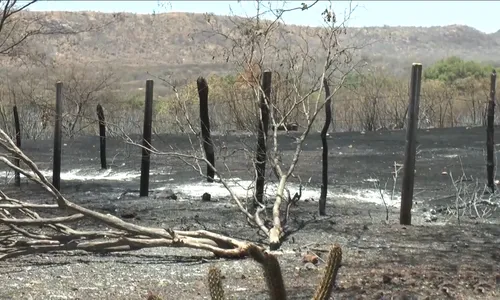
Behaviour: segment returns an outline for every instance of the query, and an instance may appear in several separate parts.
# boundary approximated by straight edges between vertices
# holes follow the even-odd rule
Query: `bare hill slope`
[[[146,71],[159,72],[159,69],[182,70],[183,77],[190,78],[199,75],[199,72],[228,72],[229,65],[213,61],[213,54],[224,48],[224,40],[200,32],[211,30],[203,14],[181,13],[167,13],[154,15],[124,14],[113,14],[90,12],[28,12],[32,14],[41,14],[47,23],[53,23],[77,30],[82,29],[90,24],[111,22],[100,31],[88,32],[70,36],[52,35],[37,37],[29,42],[31,47],[61,62],[103,62],[124,68],[126,75],[124,81],[142,80]],[[444,27],[382,27],[348,28],[344,41],[362,47],[358,52],[358,57],[376,65],[382,66],[394,73],[406,72],[410,64],[417,61],[427,65],[447,56],[456,55],[466,59],[472,59],[500,65],[500,57],[497,52],[500,47],[500,31],[492,34],[486,34],[473,28],[465,26],[452,25]],[[222,27],[231,28],[232,24],[229,17],[217,16],[217,21]],[[295,32],[315,29],[296,26],[287,26],[288,31]]]

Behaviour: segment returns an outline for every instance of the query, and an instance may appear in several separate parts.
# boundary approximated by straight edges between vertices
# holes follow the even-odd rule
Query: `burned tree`
[[[209,88],[207,82],[203,77],[199,77],[197,81],[197,85],[200,102],[200,113],[201,131],[203,142],[203,148],[208,161],[211,162],[207,166],[207,182],[213,182],[214,175],[214,171],[211,166],[215,165],[215,158],[213,142],[211,137],[210,128],[210,123],[208,109],[208,100]]]
[[[322,216],[326,215],[326,203],[328,180],[328,153],[327,132],[330,125],[332,119],[331,104],[331,97],[329,88],[328,83],[326,79],[324,79],[325,97],[326,100],[325,105],[325,123],[323,127],[321,132],[322,148],[322,178],[321,193],[319,201],[319,214]]]
[[[106,128],[105,117],[103,107],[99,103],[96,108],[99,125],[100,149],[100,153],[101,169],[107,169],[106,150]]]
[[[13,116],[14,122],[15,134],[16,146],[21,149],[21,132],[18,112],[17,105],[14,105],[13,110]],[[15,182],[16,186],[20,186],[21,182],[20,174],[19,172],[15,172]],[[17,156],[14,161],[15,165],[20,168],[20,160]]]
[[[490,98],[488,102],[487,119],[487,184],[491,192],[495,192],[494,173],[495,164],[494,159],[494,114],[496,102],[495,100],[496,88],[496,72],[494,69],[491,75],[490,92]]]
[[[400,211],[400,224],[405,225],[411,225],[411,211],[413,203],[414,180],[415,174],[416,146],[416,141],[418,122],[419,105],[421,84],[422,65],[418,63],[413,63],[411,71],[410,96],[409,102],[406,141],[404,166],[402,180],[401,204]]]
[[[63,89],[63,82],[57,82],[56,87],[56,105],[54,131],[54,136],[53,165],[53,176],[52,183],[54,187],[58,190],[60,190],[60,175],[61,171],[62,149],[62,121]]]
[[[140,184],[140,196],[144,197],[148,196],[149,191],[150,159],[151,154],[150,147],[151,149],[152,131],[153,100],[153,88],[154,84],[153,80],[148,80],[146,84],[145,103],[144,116],[143,135],[142,146],[141,173]]]
[[[269,123],[269,113],[271,89],[272,73],[268,71],[263,73],[262,80],[262,88],[263,92],[260,96],[260,112],[258,120],[256,161],[255,166],[257,175],[256,184],[256,190],[255,194],[256,206],[263,203],[263,198],[265,179],[265,175],[267,155],[267,142]]]

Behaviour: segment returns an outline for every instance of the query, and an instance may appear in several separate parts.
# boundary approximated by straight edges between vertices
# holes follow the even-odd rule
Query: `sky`
[[[500,1],[333,1],[333,8],[339,20],[343,20],[352,7],[353,10],[346,24],[353,27],[376,26],[441,26],[457,24],[470,26],[486,33],[492,33],[500,30]],[[212,13],[220,15],[226,15],[253,16],[256,11],[256,1],[126,1],[52,1],[41,0],[30,7],[30,10],[47,11],[88,11],[111,12],[128,12],[146,14],[175,12]],[[316,26],[321,25],[321,13],[330,3],[326,1],[321,1],[305,12],[299,10],[286,13],[284,17],[284,22],[290,24]],[[288,1],[284,8],[298,7],[302,2],[310,4],[315,1]],[[266,5],[270,2],[273,8],[283,8],[283,1],[261,1]]]

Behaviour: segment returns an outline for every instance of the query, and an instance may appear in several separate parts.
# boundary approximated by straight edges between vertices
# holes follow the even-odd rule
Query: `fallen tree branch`
[[[0,161],[22,174],[43,188],[55,199],[57,204],[35,204],[8,197],[4,192],[0,190],[0,202],[8,202],[0,204],[0,223],[7,226],[0,228],[0,236],[4,237],[0,242],[0,260],[38,253],[80,250],[90,252],[106,252],[129,251],[154,247],[182,247],[205,250],[221,257],[227,257],[238,258],[247,256],[247,242],[204,230],[196,231],[178,231],[170,229],[146,227],[126,222],[117,217],[107,214],[100,213],[73,203],[56,190],[40,171],[35,164],[18,148],[4,131],[0,128],[0,146],[12,156],[20,157],[27,169],[19,168],[11,162],[6,154],[0,154]],[[80,220],[85,218],[89,218],[107,225],[114,229],[103,231],[80,231],[63,224]],[[71,215],[61,216],[41,217],[34,209],[60,208],[60,212],[71,213]],[[41,225],[40,231],[47,228],[58,233],[50,234],[45,232],[33,232],[23,227]],[[10,210],[15,210],[26,217],[18,218]]]
[[[34,204],[25,203],[21,204],[0,204],[0,208],[9,209],[14,209],[33,208],[38,208],[51,209],[58,208],[60,207],[56,204]]]
[[[20,219],[4,218],[0,218],[0,224],[4,224],[27,225],[39,225],[57,223],[72,222],[84,218],[84,214],[75,214],[68,216],[64,217],[60,217],[41,219]]]

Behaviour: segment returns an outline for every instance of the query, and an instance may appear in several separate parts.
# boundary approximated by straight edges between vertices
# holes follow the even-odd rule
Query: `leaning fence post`
[[[141,169],[140,188],[140,197],[147,197],[149,192],[149,183],[150,161],[150,153],[152,130],[152,121],[153,99],[153,80],[147,80],[146,83],[145,108],[144,115],[144,119],[142,151]]]
[[[418,63],[413,63],[411,71],[411,81],[409,105],[408,110],[408,114],[405,156],[402,183],[402,188],[400,214],[400,224],[405,225],[411,225],[411,213],[413,197],[415,167],[416,145],[416,134],[418,123],[419,104],[421,83],[422,65]]]
[[[487,122],[487,146],[487,184],[492,193],[495,191],[494,176],[495,161],[494,160],[494,118],[496,86],[496,72],[494,69],[491,74],[490,81],[490,99],[488,103]]]
[[[265,174],[267,155],[266,143],[267,139],[269,123],[269,110],[271,90],[272,72],[270,71],[264,71],[262,78],[262,87],[264,94],[261,93],[260,100],[260,105],[261,117],[258,122],[258,129],[256,163],[256,168],[257,174],[255,199],[257,203],[253,203],[257,206],[262,203],[265,181]]]
[[[325,122],[321,132],[322,148],[322,179],[321,192],[319,200],[319,215],[322,216],[326,215],[326,201],[328,181],[328,155],[327,132],[331,122],[332,124],[331,98],[331,94],[326,77],[323,82],[325,91],[325,100],[326,98],[325,107]]]
[[[100,153],[101,169],[107,169],[106,152],[106,134],[105,119],[104,112],[102,107],[99,103],[96,107],[99,124],[100,148]]]
[[[215,166],[215,160],[213,143],[211,138],[210,127],[209,115],[208,108],[208,98],[209,88],[206,79],[200,76],[197,80],[197,87],[199,96],[200,104],[200,111],[201,131],[203,142],[203,146],[205,153],[207,159],[209,163],[207,163],[207,182],[214,182],[215,171],[213,167]]]
[[[15,128],[16,146],[21,149],[21,139],[20,124],[18,112],[17,105],[13,105],[13,115]],[[15,185],[19,187],[21,183],[20,174],[18,171],[15,171]],[[16,155],[14,162],[15,166],[20,167],[20,160],[19,156]]]
[[[62,140],[62,100],[63,102],[62,93],[63,83],[59,81],[56,84],[56,106],[55,117],[54,142],[53,165],[53,178],[52,183],[55,188],[60,192],[60,174],[61,170]]]

